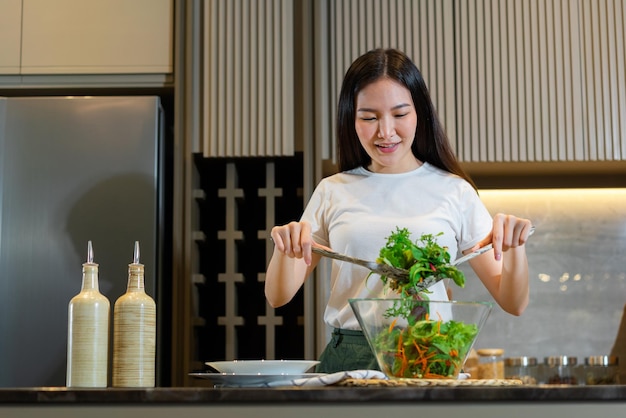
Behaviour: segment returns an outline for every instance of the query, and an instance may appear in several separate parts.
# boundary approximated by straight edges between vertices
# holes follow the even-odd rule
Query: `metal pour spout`
[[[91,240],[88,241],[87,258],[87,263],[89,264],[93,264],[93,260],[94,258],[92,242]]]
[[[140,264],[140,252],[139,241],[135,241],[134,247],[133,264]]]

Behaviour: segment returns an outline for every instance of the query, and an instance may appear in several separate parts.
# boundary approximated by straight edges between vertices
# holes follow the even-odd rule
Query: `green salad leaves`
[[[450,277],[460,288],[465,286],[465,275],[454,266],[450,265],[450,255],[446,248],[437,244],[436,237],[441,235],[424,234],[416,241],[412,241],[408,229],[396,227],[396,231],[391,233],[385,246],[381,249],[377,262],[409,270],[409,280],[401,282],[396,279],[381,276],[384,283],[400,294],[400,300],[395,302],[385,313],[385,317],[394,318],[390,327],[382,329],[372,340],[379,363],[388,375],[400,378],[453,378],[457,376],[470,349],[478,333],[478,327],[474,324],[468,324],[451,319],[444,321],[440,318],[430,318],[428,297],[428,287],[440,280]]]
[[[427,288],[438,281],[447,278],[452,279],[460,288],[465,286],[465,277],[463,272],[450,264],[450,255],[446,247],[442,247],[436,243],[436,237],[442,235],[423,234],[418,241],[412,241],[408,229],[396,227],[396,231],[391,233],[385,246],[381,248],[377,262],[404,269],[409,271],[409,282],[403,282],[383,276],[381,280],[392,289],[402,294],[411,295],[422,293],[428,293]]]
[[[386,372],[395,377],[404,378],[453,378],[458,374],[478,332],[478,327],[474,324],[467,324],[453,320],[443,321],[430,319],[426,313],[421,319],[404,327],[392,327],[377,334],[374,343],[380,363],[386,365]]]

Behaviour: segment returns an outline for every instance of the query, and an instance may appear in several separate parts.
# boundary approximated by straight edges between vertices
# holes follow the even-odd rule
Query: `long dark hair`
[[[356,59],[349,68],[344,77],[338,103],[337,128],[339,171],[345,171],[361,166],[366,167],[371,163],[371,159],[360,143],[355,129],[356,111],[356,96],[366,86],[382,78],[387,77],[405,86],[410,92],[417,114],[417,127],[412,147],[412,151],[416,158],[423,162],[427,162],[439,168],[462,177],[476,188],[473,182],[460,166],[453,152],[448,138],[438,117],[425,82],[420,71],[407,55],[395,49],[374,49]]]

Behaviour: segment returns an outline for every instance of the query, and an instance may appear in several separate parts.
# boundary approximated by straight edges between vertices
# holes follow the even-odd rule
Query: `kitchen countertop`
[[[479,414],[482,418],[507,416],[512,417],[545,416],[571,418],[595,416],[621,416],[626,409],[626,385],[586,386],[516,386],[494,387],[481,386],[371,387],[344,387],[340,386],[269,388],[210,388],[204,387],[129,389],[116,388],[96,389],[69,389],[64,387],[0,388],[0,415],[4,418],[17,418],[35,416],[44,412],[47,417],[81,417],[89,414],[93,418],[115,415],[116,417],[149,414],[151,418],[170,417],[195,417],[218,416],[222,418],[246,416],[280,418],[289,416],[327,418],[334,416],[345,418],[354,417],[364,418],[421,413],[436,413],[440,416],[464,414]]]
[[[113,403],[189,403],[266,403],[287,402],[312,403],[325,402],[329,403],[376,402],[471,402],[498,401],[535,401],[566,402],[575,401],[600,402],[615,401],[626,402],[626,385],[580,386],[556,385],[525,385],[504,387],[462,386],[449,387],[443,386],[413,387],[345,387],[335,386],[317,387],[255,388],[210,388],[202,387],[134,389],[118,388],[94,389],[70,389],[63,387],[8,388],[0,390],[0,405],[13,404],[57,404],[70,403],[74,404]]]

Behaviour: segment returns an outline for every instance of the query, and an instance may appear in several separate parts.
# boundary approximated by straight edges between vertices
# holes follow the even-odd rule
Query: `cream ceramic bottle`
[[[70,300],[68,310],[68,329],[66,387],[101,388],[107,387],[108,379],[108,357],[110,301],[99,292],[98,273],[98,264],[93,262],[93,253],[92,242],[88,241],[87,262],[82,265],[82,287],[80,293]]]
[[[113,320],[114,324],[112,382],[112,387],[155,387],[156,336],[156,303],[145,291],[144,280],[144,266],[139,261],[139,243],[135,242],[133,263],[129,264],[127,292],[115,302]]]

